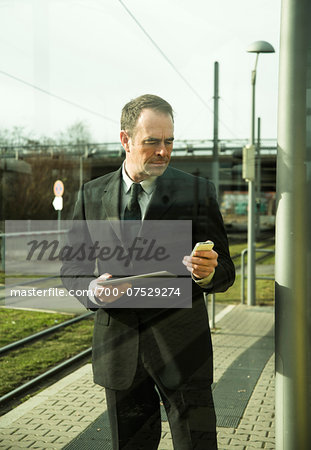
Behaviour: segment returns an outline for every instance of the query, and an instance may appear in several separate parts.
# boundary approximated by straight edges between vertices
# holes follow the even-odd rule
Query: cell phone
[[[203,250],[208,251],[212,250],[214,246],[214,242],[210,240],[203,242],[197,242],[192,252],[192,254],[196,251],[201,251]]]

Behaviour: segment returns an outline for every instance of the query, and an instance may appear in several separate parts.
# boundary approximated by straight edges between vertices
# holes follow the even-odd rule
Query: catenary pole
[[[218,132],[219,124],[219,63],[216,61],[214,64],[214,111],[213,134],[213,159],[212,168],[213,180],[216,190],[217,196],[219,193],[219,136]]]
[[[216,192],[217,197],[219,197],[219,144],[218,146],[219,140],[218,130],[219,128],[219,63],[216,61],[214,64],[214,106],[213,139],[213,159],[212,166],[213,182],[215,186]],[[215,328],[215,308],[216,296],[213,292],[211,295],[211,328]]]
[[[276,330],[275,346],[276,364],[276,450],[306,450],[311,448],[311,375],[310,371],[311,331],[310,319],[311,299],[310,265],[311,261],[311,234],[310,229],[311,207],[311,28],[309,23],[311,15],[311,0],[282,0],[278,119],[277,193],[276,238]]]
[[[212,176],[213,182],[215,186],[217,198],[219,194],[219,161],[218,138],[219,114],[219,63],[216,61],[214,64],[214,111],[213,134],[213,151],[212,172]],[[215,294],[211,294],[211,328],[215,328]],[[207,306],[208,304],[207,294],[204,294],[205,302]]]

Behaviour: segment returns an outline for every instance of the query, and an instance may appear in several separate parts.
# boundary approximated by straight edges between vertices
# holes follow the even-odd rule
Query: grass
[[[269,280],[256,280],[256,301],[258,305],[274,305],[274,282]],[[241,302],[241,275],[237,275],[234,285],[227,291],[224,293],[216,293],[216,302],[231,303],[237,304]],[[245,303],[247,300],[247,296],[246,279],[245,282]]]
[[[270,305],[274,304],[274,282],[270,280],[256,280],[256,301],[258,305]],[[216,293],[216,301],[219,302],[241,303],[241,275],[237,275],[234,285],[225,293]],[[233,260],[236,267],[241,266],[241,251],[248,247],[246,242],[242,243],[230,245],[231,258],[235,255],[240,255]],[[275,261],[275,255],[271,254],[264,259],[255,264],[266,265],[274,265]],[[274,242],[267,245],[265,241],[256,243],[256,247],[275,250]],[[245,280],[245,302],[247,302],[247,280]],[[265,254],[257,251],[256,257],[264,256]],[[246,270],[247,258],[247,252],[245,258],[245,268]]]
[[[0,308],[0,328],[4,331],[0,336],[0,347],[4,346],[10,343],[21,339],[25,337],[70,319],[75,316],[68,314],[55,314],[15,309],[8,309]]]
[[[0,395],[10,391],[52,367],[91,346],[93,330],[93,320],[85,320],[64,328],[64,331],[56,333],[44,339],[42,339],[24,347],[15,350],[0,358],[0,370],[2,375],[0,391]],[[37,314],[44,314],[27,311],[28,320],[36,319]],[[7,319],[10,314],[13,310],[8,310]]]

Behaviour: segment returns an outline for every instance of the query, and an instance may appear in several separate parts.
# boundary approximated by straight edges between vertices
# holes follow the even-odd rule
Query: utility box
[[[247,144],[243,149],[243,157],[242,176],[246,181],[254,181],[255,179],[255,145],[251,145]]]

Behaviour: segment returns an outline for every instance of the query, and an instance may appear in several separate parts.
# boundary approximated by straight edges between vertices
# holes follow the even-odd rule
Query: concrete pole
[[[282,5],[278,119],[277,193],[276,238],[276,330],[275,344],[276,364],[276,450],[306,450],[311,448],[311,325],[311,284],[310,280],[311,242],[310,222],[311,218],[311,51],[311,28],[309,23],[311,15],[311,2],[307,0],[283,0]]]

